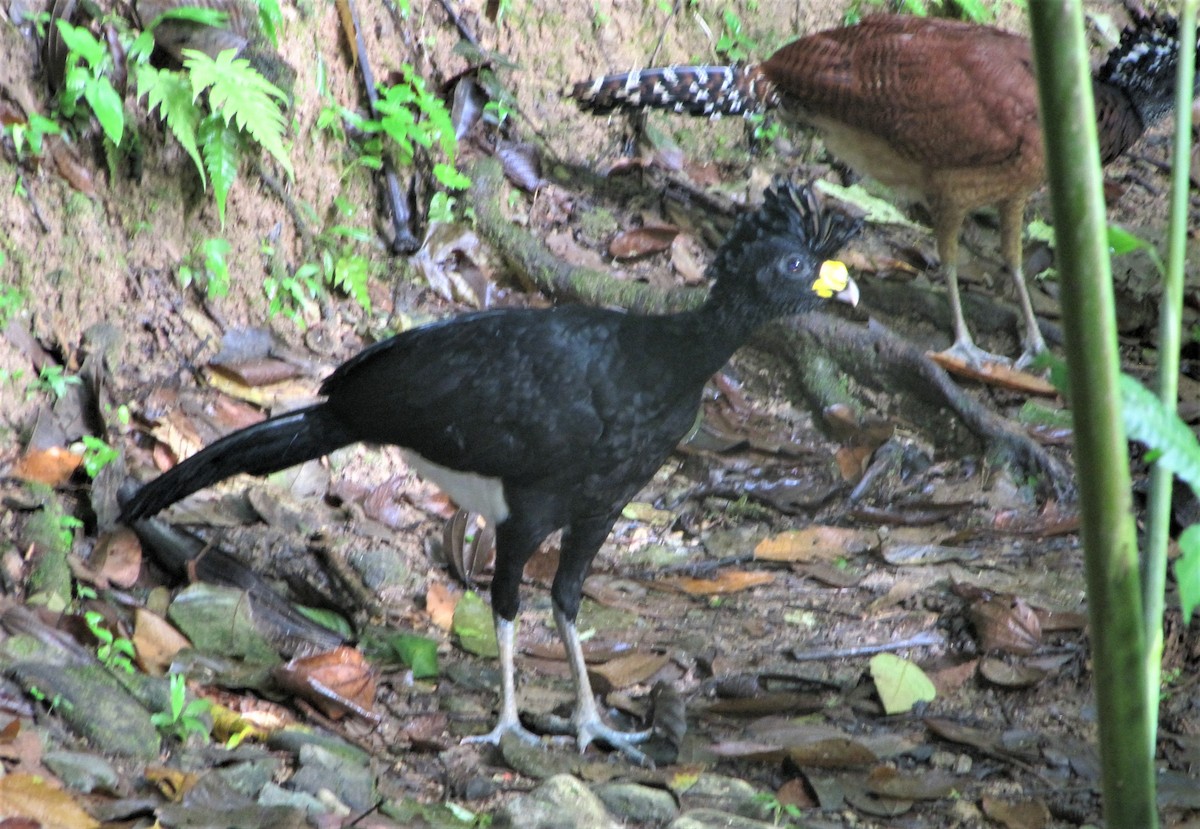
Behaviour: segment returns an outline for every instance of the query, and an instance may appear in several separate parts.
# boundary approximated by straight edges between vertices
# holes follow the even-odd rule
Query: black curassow
[[[1000,213],[1001,255],[1018,297],[1025,325],[1020,367],[1045,348],[1022,273],[1022,229],[1025,204],[1046,177],[1036,87],[1030,43],[1023,37],[994,27],[940,18],[879,14],[865,17],[859,24],[811,33],[785,45],[761,62],[726,66],[669,66],[609,74],[575,84],[570,94],[582,109],[601,115],[617,110],[666,109],[697,116],[748,115],[777,107],[785,119],[817,130],[831,152],[852,168],[928,205],[947,287],[955,340],[946,354],[974,365],[1006,361],[975,346],[963,314],[957,279],[959,236],[968,212],[994,204]],[[1179,45],[1177,21],[1169,15],[1136,15],[1095,75],[1093,83],[1102,160],[1107,165],[1135,143],[1147,127],[1172,110]]]
[[[563,528],[560,562],[551,587],[554,618],[566,649],[577,694],[572,720],[581,750],[598,738],[641,763],[647,758],[634,746],[649,734],[616,731],[602,721],[589,683],[575,621],[588,568],[625,504],[644,486],[695,422],[705,383],[756,328],[776,317],[807,312],[832,299],[856,304],[859,291],[840,262],[828,260],[857,229],[858,223],[821,207],[810,189],[778,182],[757,211],[741,215],[709,267],[712,289],[699,309],[666,315],[639,315],[585,306],[481,311],[414,329],[366,348],[331,374],[319,388],[326,401],[272,418],[222,438],[142,487],[123,507],[122,520],[134,523],[203,488],[238,473],[265,475],[361,441],[401,446],[414,469],[444,489],[459,505],[483,514],[496,528],[496,563],[491,595],[502,668],[502,697],[498,723],[490,733],[469,740],[497,742],[506,731],[537,741],[518,721],[514,672],[515,625],[523,567],[548,534]]]

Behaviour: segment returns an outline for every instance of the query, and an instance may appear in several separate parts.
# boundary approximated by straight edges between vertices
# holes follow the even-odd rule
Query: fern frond
[[[234,50],[225,50],[214,59],[197,50],[183,50],[184,64],[190,74],[194,100],[207,90],[212,111],[219,114],[227,124],[232,124],[247,133],[282,165],[290,178],[295,176],[284,142],[286,122],[279,103],[286,100],[286,95],[250,66],[247,60],[235,57]]]
[[[201,114],[194,102],[190,83],[182,74],[168,70],[160,70],[148,65],[138,65],[137,70],[137,98],[147,98],[147,111],[152,112],[158,107],[162,119],[194,162],[199,172],[202,183],[207,189],[207,181],[204,167],[197,144],[196,133]]]
[[[227,124],[222,117],[214,113],[200,121],[198,132],[203,152],[205,166],[212,181],[214,196],[217,205],[220,223],[224,227],[226,198],[233,182],[236,180],[241,156],[241,144],[238,131]]]
[[[1169,470],[1192,488],[1193,492],[1200,494],[1200,446],[1194,433],[1176,412],[1163,406],[1157,397],[1131,376],[1122,374],[1119,381],[1122,404],[1122,414],[1128,437],[1159,453],[1156,462]]]

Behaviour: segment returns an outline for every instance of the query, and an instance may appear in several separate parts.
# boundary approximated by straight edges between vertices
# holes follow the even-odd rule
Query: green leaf
[[[205,169],[197,144],[197,130],[201,117],[201,112],[194,102],[190,82],[182,73],[158,69],[148,65],[137,67],[137,98],[146,97],[148,111],[159,110],[159,115],[194,162],[199,172],[202,184],[207,188]]]
[[[1110,224],[1107,229],[1107,237],[1109,248],[1114,255],[1125,255],[1133,252],[1144,251],[1161,275],[1165,273],[1165,266],[1160,257],[1156,248],[1151,244],[1137,235],[1118,226]]]
[[[471,179],[467,176],[459,171],[451,164],[439,163],[434,165],[433,174],[442,185],[453,190],[465,190],[471,186]]]
[[[120,145],[123,136],[124,120],[123,100],[116,91],[107,77],[101,76],[90,81],[84,88],[84,96],[101,125],[105,134],[114,145]]]
[[[1173,473],[1191,487],[1200,496],[1200,444],[1191,430],[1175,411],[1165,408],[1154,394],[1132,377],[1122,374],[1119,379],[1123,419],[1128,437],[1160,452],[1156,462]]]
[[[456,605],[452,620],[451,631],[456,636],[464,650],[479,656],[498,657],[499,651],[491,611],[475,592],[467,591],[460,599]]]
[[[368,313],[371,309],[371,302],[367,286],[369,273],[366,260],[363,256],[351,255],[339,257],[335,265],[332,280],[334,285],[347,293]]]
[[[400,634],[389,638],[388,643],[399,659],[411,668],[414,679],[430,678],[438,675],[437,649],[437,642],[428,638],[410,634]]]
[[[107,56],[107,49],[104,43],[95,37],[90,31],[85,28],[74,26],[65,20],[60,18],[55,21],[57,26],[68,51],[78,55],[95,71],[102,67]]]
[[[917,703],[932,701],[936,696],[936,691],[932,683],[922,670],[913,663],[890,653],[879,653],[870,660],[870,671],[885,712],[890,715],[910,711]]]
[[[1188,624],[1197,606],[1200,606],[1200,525],[1192,525],[1184,530],[1177,540],[1182,555],[1174,562],[1174,572],[1178,588],[1184,624]]]
[[[251,67],[247,60],[236,58],[234,49],[226,50],[213,59],[199,51],[187,49],[183,51],[185,66],[189,72],[193,88],[193,96],[197,97],[207,90],[210,106],[214,113],[219,113],[227,125],[231,123],[247,133],[280,163],[290,178],[295,176],[284,142],[286,122],[278,102],[286,101],[286,95]]]
[[[167,10],[153,20],[147,29],[152,30],[165,21],[172,20],[184,21],[198,24],[204,26],[221,29],[228,28],[229,15],[225,12],[198,6],[181,6]]]
[[[258,0],[259,19],[263,32],[272,46],[277,47],[278,43],[277,36],[278,29],[282,24],[282,13],[277,0]]]
[[[200,121],[198,131],[205,167],[211,179],[220,222],[223,228],[225,221],[225,208],[227,195],[232,184],[236,179],[241,155],[241,149],[237,132],[229,127],[220,116],[213,114]]]

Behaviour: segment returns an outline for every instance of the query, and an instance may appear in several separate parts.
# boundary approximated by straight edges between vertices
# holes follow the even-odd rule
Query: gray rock
[[[714,774],[701,774],[695,783],[680,793],[681,806],[686,811],[702,809],[717,810],[755,819],[763,819],[769,817],[767,810],[760,797],[759,790],[745,781],[737,778]]]
[[[583,783],[571,775],[560,774],[549,778],[531,792],[509,802],[497,815],[493,826],[497,829],[618,829],[619,825],[609,814],[600,799]]]
[[[103,758],[95,754],[60,750],[46,751],[43,757],[43,762],[67,787],[83,793],[89,793],[97,790],[116,791],[119,781],[119,776],[112,766]]]
[[[618,818],[639,823],[665,824],[677,817],[680,812],[674,797],[669,791],[633,783],[611,783],[595,786],[595,792],[610,812]]]
[[[757,820],[743,816],[713,809],[695,809],[684,814],[670,824],[666,829],[777,829],[776,824]]]

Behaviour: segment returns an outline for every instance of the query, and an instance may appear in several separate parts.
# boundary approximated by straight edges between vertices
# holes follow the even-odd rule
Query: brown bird
[[[1025,204],[1046,177],[1030,43],[1023,37],[989,26],[943,19],[881,14],[865,18],[860,24],[811,34],[787,44],[761,63],[727,66],[675,66],[614,74],[576,84],[570,94],[584,110],[600,114],[622,109],[660,108],[694,115],[751,114],[778,107],[787,119],[818,130],[830,151],[854,169],[928,205],[947,283],[954,324],[954,344],[944,353],[972,364],[1004,360],[975,346],[963,315],[957,277],[959,234],[968,212],[992,204],[999,208],[1002,259],[1013,280],[1026,324],[1019,367],[1045,349],[1022,273],[1022,227]],[[1094,77],[1101,152],[1106,164],[1128,149],[1149,125],[1171,111],[1178,50],[1177,21],[1167,16],[1139,15]]]

